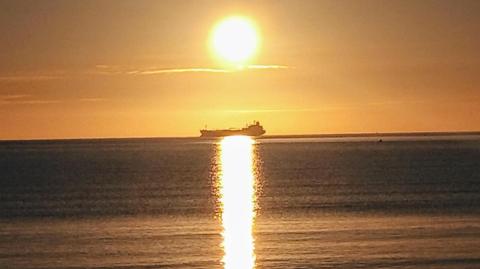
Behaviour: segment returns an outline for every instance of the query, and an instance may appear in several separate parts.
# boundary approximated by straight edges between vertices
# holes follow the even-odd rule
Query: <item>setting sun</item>
[[[259,44],[259,37],[253,22],[247,18],[235,16],[237,17],[230,17],[222,21],[214,28],[211,43],[212,48],[215,54],[221,59],[234,64],[243,64],[254,55],[258,48]]]

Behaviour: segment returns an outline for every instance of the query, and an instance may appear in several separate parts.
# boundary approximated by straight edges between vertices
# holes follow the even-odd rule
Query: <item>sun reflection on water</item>
[[[232,136],[223,138],[220,144],[219,156],[221,172],[219,185],[220,189],[221,216],[223,228],[223,246],[224,252],[223,263],[225,269],[252,269],[255,265],[254,240],[252,232],[255,213],[255,187],[254,164],[254,141],[250,137],[242,136]]]

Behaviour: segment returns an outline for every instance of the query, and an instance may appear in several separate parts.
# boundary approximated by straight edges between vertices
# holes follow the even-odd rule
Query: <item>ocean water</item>
[[[375,138],[269,138],[254,140],[238,138],[224,140],[180,139],[130,139],[0,142],[0,268],[223,268],[227,269],[276,268],[480,268],[480,136],[461,137],[388,137],[378,144]]]

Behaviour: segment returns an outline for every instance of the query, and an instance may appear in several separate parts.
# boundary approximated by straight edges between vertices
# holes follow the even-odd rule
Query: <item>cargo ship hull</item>
[[[264,134],[265,134],[265,130],[263,128],[259,123],[260,122],[256,122],[253,124],[241,129],[231,129],[213,130],[209,130],[205,129],[201,130],[200,129],[201,137],[221,137],[237,135],[254,136],[260,136]]]

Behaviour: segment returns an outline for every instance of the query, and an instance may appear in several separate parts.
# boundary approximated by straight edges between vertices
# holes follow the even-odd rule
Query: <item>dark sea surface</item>
[[[480,268],[480,136],[447,137],[387,137],[380,143],[374,138],[261,138],[249,147],[242,145],[229,151],[219,141],[196,139],[133,139],[0,142],[0,268],[202,268],[251,269],[251,265],[231,263],[224,256],[250,257],[257,268]],[[248,230],[249,217],[253,218],[253,241],[243,240],[228,248],[225,238]],[[247,182],[252,174],[254,195],[250,195]],[[233,227],[227,228],[226,216],[234,216]],[[243,214],[250,209],[248,200],[254,205],[254,215]],[[228,184],[241,182],[228,192]]]

